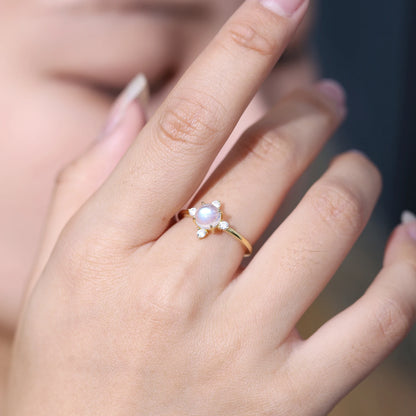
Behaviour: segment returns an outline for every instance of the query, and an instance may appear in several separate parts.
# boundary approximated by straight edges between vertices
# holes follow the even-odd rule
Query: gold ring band
[[[221,209],[221,203],[218,201],[214,201],[209,204],[202,202],[200,209],[192,208],[185,210],[181,210],[178,215],[179,220],[185,217],[191,217],[197,227],[197,237],[201,239],[205,238],[210,232],[214,232],[217,230],[222,231],[227,233],[240,242],[245,246],[246,250],[244,257],[249,257],[252,253],[252,246],[249,241],[234,229],[230,225],[227,221],[223,220],[223,213]]]

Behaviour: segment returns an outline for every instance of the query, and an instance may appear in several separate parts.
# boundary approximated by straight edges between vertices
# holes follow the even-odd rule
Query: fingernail
[[[369,157],[366,153],[361,150],[355,149],[350,150],[351,153],[354,153],[363,157],[369,159]]]
[[[141,107],[145,110],[147,106],[149,98],[149,89],[148,82],[144,74],[140,73],[131,81],[116,100],[111,110],[106,124],[100,137],[102,139],[112,134],[117,128],[123,119],[126,112],[129,106],[133,101],[137,100]]]
[[[287,17],[291,17],[300,7],[304,2],[306,0],[259,0],[264,7],[281,16]]]
[[[412,239],[416,241],[416,215],[409,211],[404,211],[402,214],[401,219],[402,223],[405,227],[409,235]]]
[[[317,87],[320,92],[335,103],[340,107],[344,108],[346,105],[346,92],[342,85],[336,81],[331,79],[325,79],[317,83]]]
[[[402,224],[406,224],[414,222],[416,222],[416,215],[411,212],[412,211],[404,211],[401,216],[401,220]]]

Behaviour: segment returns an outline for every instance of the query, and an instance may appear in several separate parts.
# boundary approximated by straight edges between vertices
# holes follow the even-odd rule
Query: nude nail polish
[[[300,7],[306,0],[259,0],[264,7],[281,16],[287,17],[291,17]]]
[[[346,96],[347,98],[346,92],[342,85],[336,81],[331,79],[326,79],[319,81],[316,85],[316,89],[333,104],[338,113],[341,118],[345,118],[347,113]]]
[[[409,211],[405,211],[402,213],[401,220],[403,225],[405,226],[409,236],[415,241],[416,241],[416,215]]]
[[[148,82],[144,74],[140,73],[131,81],[116,100],[111,110],[106,124],[100,137],[102,139],[112,134],[121,122],[128,107],[133,101],[137,100],[142,108],[146,109],[149,98],[149,89]]]
[[[342,85],[338,82],[334,80],[330,79],[324,79],[317,83],[317,88],[326,96],[338,105],[344,107],[346,104],[346,94],[345,90]]]
[[[414,222],[416,222],[416,215],[411,212],[412,211],[404,211],[401,216],[401,220],[402,224],[406,224]]]
[[[366,159],[371,159],[365,152],[359,149],[352,149],[348,151],[350,152],[349,153],[355,154],[360,156]]]

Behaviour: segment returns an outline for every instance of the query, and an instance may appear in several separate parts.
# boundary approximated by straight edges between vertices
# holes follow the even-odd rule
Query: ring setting
[[[219,231],[226,232],[239,241],[245,246],[246,250],[245,257],[251,256],[252,251],[252,247],[248,240],[231,227],[228,221],[224,220],[223,216],[222,205],[220,201],[216,200],[210,203],[202,202],[200,208],[193,207],[186,210],[182,210],[179,214],[179,218],[187,217],[191,217],[197,227],[197,238],[201,240],[207,237],[211,233]]]
[[[197,232],[197,237],[201,239],[205,238],[209,232],[212,232],[218,229],[223,231],[229,228],[230,226],[228,222],[223,220],[223,214],[221,208],[221,201],[214,201],[210,204],[202,203],[200,209],[194,208],[190,208],[188,211],[189,215],[193,218],[194,222],[198,227]]]

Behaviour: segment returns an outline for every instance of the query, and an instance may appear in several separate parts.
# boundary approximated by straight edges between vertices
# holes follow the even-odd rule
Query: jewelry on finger
[[[211,203],[202,203],[200,208],[195,208],[195,207],[185,210],[180,211],[178,215],[179,219],[186,217],[191,217],[197,227],[197,238],[203,239],[209,235],[207,234],[219,231],[226,232],[245,246],[246,250],[244,257],[250,256],[252,252],[252,246],[248,240],[230,226],[229,222],[223,219],[223,213],[221,209],[221,201],[214,201]]]

